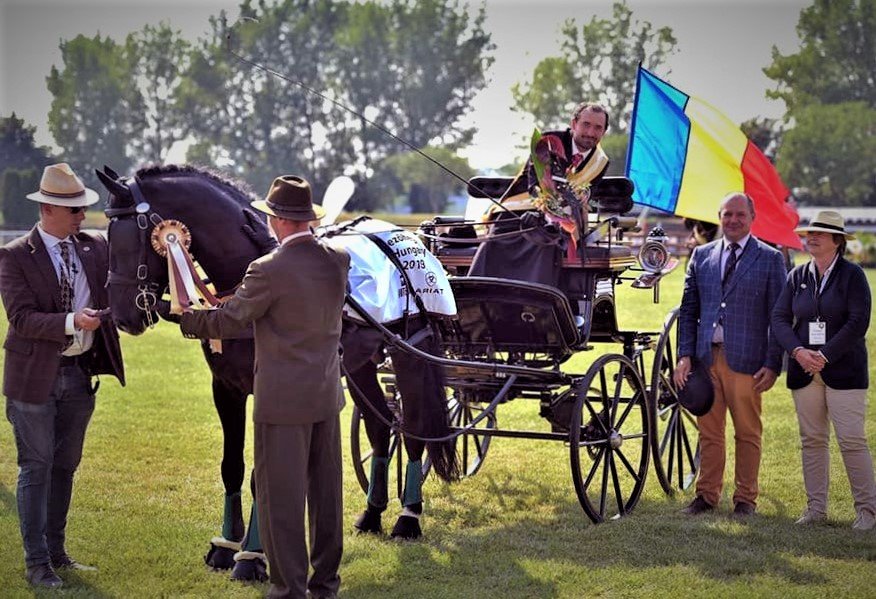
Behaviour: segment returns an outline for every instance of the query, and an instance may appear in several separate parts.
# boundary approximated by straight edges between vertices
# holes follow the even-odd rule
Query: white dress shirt
[[[48,252],[60,282],[63,273],[71,282],[73,294],[72,301],[73,312],[67,314],[65,322],[65,334],[73,336],[73,342],[61,355],[70,356],[82,354],[91,348],[94,338],[94,331],[77,330],[74,325],[74,315],[87,307],[91,307],[91,295],[84,269],[75,249],[75,245],[70,237],[60,239],[48,233],[38,225],[37,229]],[[69,242],[71,267],[71,271],[67,272],[61,254],[60,242]]]

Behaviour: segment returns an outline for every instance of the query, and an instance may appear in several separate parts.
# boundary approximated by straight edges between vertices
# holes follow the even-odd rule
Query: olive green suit
[[[180,323],[184,334],[204,338],[232,337],[253,322],[255,335],[254,417],[255,425],[255,473],[260,535],[269,561],[272,597],[304,597],[306,589],[316,596],[335,594],[341,581],[337,573],[342,551],[342,499],[339,412],[343,405],[339,354],[342,312],[350,256],[317,243],[311,236],[291,240],[276,251],[253,262],[236,294],[218,310],[185,313]],[[305,538],[305,504],[310,522],[310,563],[315,571],[308,581],[308,554]]]

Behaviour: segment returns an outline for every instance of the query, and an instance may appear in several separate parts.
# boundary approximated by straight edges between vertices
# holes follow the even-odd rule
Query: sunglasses
[[[67,207],[71,214],[78,214],[87,210],[87,207],[83,206],[78,206],[76,207]]]

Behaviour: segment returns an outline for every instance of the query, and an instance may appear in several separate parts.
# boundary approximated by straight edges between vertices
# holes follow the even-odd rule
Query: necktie
[[[59,245],[63,266],[60,278],[61,306],[62,310],[66,313],[73,312],[73,297],[72,264],[70,252],[70,244],[67,242],[60,242]],[[73,342],[73,335],[68,335],[61,351],[66,350]]]
[[[729,245],[730,253],[725,266],[724,274],[722,280],[722,286],[725,286],[732,276],[736,268],[738,260],[737,252],[740,248],[738,243],[733,242]]]
[[[61,303],[62,310],[68,313],[73,311],[73,292],[72,269],[72,264],[70,252],[70,247],[68,242],[62,242],[59,244],[63,267],[60,279]]]

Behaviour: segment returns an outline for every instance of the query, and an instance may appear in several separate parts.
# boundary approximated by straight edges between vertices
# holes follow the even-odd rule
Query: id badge
[[[809,345],[824,345],[826,342],[826,323],[822,321],[811,321],[809,324]]]

